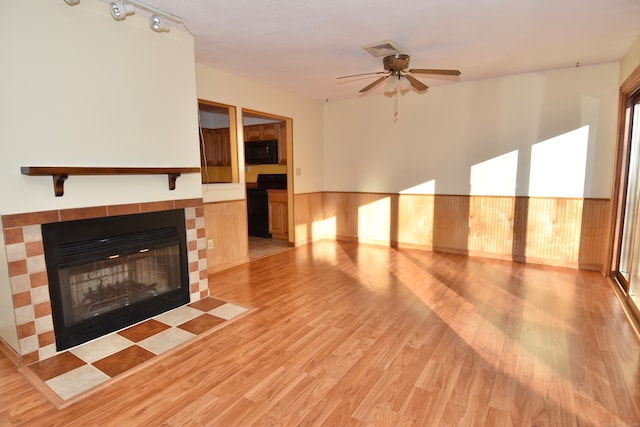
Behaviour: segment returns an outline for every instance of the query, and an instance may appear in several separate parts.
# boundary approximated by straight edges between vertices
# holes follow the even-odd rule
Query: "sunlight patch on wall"
[[[518,162],[518,150],[513,151],[490,159],[472,166],[470,174],[470,195],[512,196],[516,196],[516,186]]]
[[[319,238],[324,238],[328,236],[335,237],[337,230],[337,222],[335,217],[331,217],[323,220],[314,220],[312,224],[312,235],[314,239]]]
[[[584,197],[584,193],[589,132],[589,126],[587,125],[566,133],[538,143],[531,147],[531,161],[529,191],[529,196],[544,197]]]
[[[435,180],[431,180],[408,188],[400,191],[400,194],[435,194]]]
[[[383,244],[388,244],[390,240],[390,216],[391,202],[389,197],[385,197],[376,201],[363,205],[358,208],[358,235],[359,241],[377,242]]]

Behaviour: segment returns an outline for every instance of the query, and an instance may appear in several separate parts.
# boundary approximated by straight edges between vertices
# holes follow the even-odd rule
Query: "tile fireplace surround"
[[[9,277],[19,343],[18,356],[18,365],[27,365],[56,355],[55,341],[46,267],[41,229],[41,224],[47,223],[176,209],[184,209],[186,225],[188,253],[190,292],[190,303],[195,302],[209,295],[207,275],[206,250],[203,199],[191,199],[144,203],[58,210],[6,215],[1,216],[8,264]]]

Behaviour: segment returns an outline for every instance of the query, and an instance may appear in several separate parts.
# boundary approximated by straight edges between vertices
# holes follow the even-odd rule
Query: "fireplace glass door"
[[[75,266],[61,266],[59,273],[65,326],[71,326],[96,316],[156,297],[179,288],[181,284],[179,245],[154,249],[145,248],[129,255],[113,255],[104,260],[100,260]]]

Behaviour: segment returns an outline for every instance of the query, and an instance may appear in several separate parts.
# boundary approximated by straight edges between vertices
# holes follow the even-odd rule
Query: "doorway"
[[[255,259],[289,249],[295,245],[293,220],[294,204],[293,192],[292,119],[254,110],[242,109],[243,141],[241,145],[245,149],[244,165],[247,200],[249,240],[249,259]],[[261,233],[254,233],[257,228]],[[256,203],[260,203],[259,210]]]

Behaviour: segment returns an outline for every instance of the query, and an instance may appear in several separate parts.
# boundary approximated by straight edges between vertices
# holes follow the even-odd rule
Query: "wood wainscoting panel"
[[[306,244],[329,237],[334,238],[332,234],[328,236],[325,227],[323,203],[323,193],[318,192],[314,193],[294,194],[295,218],[295,246]]]
[[[392,212],[397,210],[397,195],[376,193],[347,193],[329,192],[324,194],[325,222],[329,233],[333,232],[336,239],[341,240],[353,240],[365,243],[391,245],[393,231],[392,227]],[[398,224],[393,224],[395,229]]]
[[[207,242],[213,240],[213,248],[207,247],[207,262],[209,274],[243,263],[248,261],[248,236],[246,204],[245,200],[210,203],[204,204],[205,214],[205,232]]]
[[[610,203],[608,199],[570,199],[548,198],[530,198],[528,202],[528,218],[526,232],[527,237],[526,254],[526,260],[530,262],[543,262],[548,264],[578,266],[585,269],[601,270],[603,266],[606,254],[608,217],[610,209]]]
[[[398,247],[419,249],[426,250],[432,250],[433,246],[433,230],[434,212],[435,204],[433,195],[414,195],[402,194],[391,198],[397,200],[397,207],[392,214],[392,227],[395,227],[396,231],[392,231],[392,243]],[[396,216],[393,218],[394,212]]]
[[[326,192],[323,196],[324,222],[324,236],[341,240],[433,250],[443,252],[594,270],[600,270],[604,264],[610,203],[609,199],[583,199],[448,195],[408,195],[342,192]],[[309,224],[309,214],[299,217],[296,212],[296,225]]]
[[[513,258],[515,241],[514,236],[514,221],[516,209],[516,197],[469,197],[469,221],[468,248],[471,253],[484,253],[499,254],[499,257]]]
[[[433,244],[434,250],[455,253],[467,254],[469,250],[469,244],[468,240],[471,232],[469,223],[470,207],[470,196],[442,195],[436,195],[434,199],[433,238]]]
[[[610,217],[612,208],[610,200],[596,199],[585,199],[582,219],[580,249],[578,259],[581,268],[588,269],[603,269],[606,264],[607,254],[607,246],[610,239],[609,232]]]

